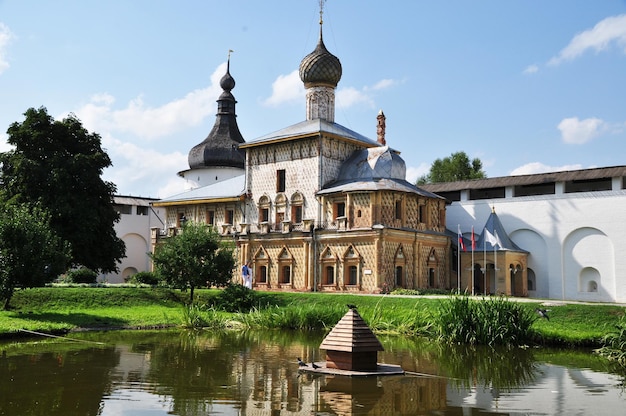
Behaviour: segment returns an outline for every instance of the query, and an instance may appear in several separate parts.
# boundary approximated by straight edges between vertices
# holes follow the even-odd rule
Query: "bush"
[[[230,284],[225,288],[211,301],[214,308],[228,312],[247,312],[254,308],[258,300],[256,293],[252,290],[245,287],[239,284]]]
[[[67,273],[63,279],[63,282],[68,283],[80,283],[91,284],[96,283],[97,276],[96,272],[90,269],[86,268],[80,268],[78,269],[72,270]]]
[[[159,281],[158,277],[157,277],[156,273],[147,271],[144,271],[133,274],[128,280],[128,283],[135,284],[144,284],[154,286],[158,285]]]

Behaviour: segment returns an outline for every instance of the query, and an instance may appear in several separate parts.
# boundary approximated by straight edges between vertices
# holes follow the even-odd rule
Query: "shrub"
[[[143,271],[134,274],[129,278],[128,283],[135,284],[144,284],[154,286],[158,285],[159,281],[158,277],[157,277],[156,273],[147,271]]]
[[[78,269],[72,270],[68,272],[63,280],[66,283],[78,283],[91,284],[96,283],[97,276],[96,272],[90,269],[82,267]]]
[[[259,299],[254,291],[239,284],[230,284],[217,295],[217,296],[212,299],[212,304],[214,308],[228,312],[247,312],[254,308]]]

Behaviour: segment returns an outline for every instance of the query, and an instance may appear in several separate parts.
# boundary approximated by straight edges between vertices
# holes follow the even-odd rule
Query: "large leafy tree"
[[[37,109],[30,108],[24,113],[25,121],[13,123],[8,130],[8,141],[15,149],[0,154],[2,188],[0,196],[4,201],[38,205],[51,214],[51,227],[71,245],[73,266],[81,265],[96,271],[109,272],[116,271],[119,262],[125,255],[125,243],[115,235],[114,225],[120,218],[113,206],[113,199],[116,189],[115,184],[101,180],[103,169],[112,165],[107,153],[101,148],[100,136],[95,133],[89,133],[75,116],[70,115],[62,120],[55,121],[47,112],[45,107]]]
[[[205,286],[226,286],[232,278],[232,273],[234,268],[233,247],[232,243],[223,241],[218,233],[212,227],[192,222],[186,222],[181,233],[171,237],[157,247],[151,256],[155,269],[160,277],[168,284],[179,289],[190,289],[190,302],[193,302],[194,288]]]
[[[465,152],[461,151],[452,154],[448,157],[441,159],[436,159],[432,164],[428,174],[418,178],[417,185],[429,183],[453,182],[455,181],[486,178],[486,175],[482,168],[482,163],[480,159],[475,158],[471,160]]]
[[[4,309],[8,309],[14,290],[18,287],[25,288],[41,286],[51,281],[65,271],[70,258],[69,244],[61,239],[52,229],[49,225],[49,216],[43,211],[36,207],[6,204],[0,211],[0,298],[4,303]]]

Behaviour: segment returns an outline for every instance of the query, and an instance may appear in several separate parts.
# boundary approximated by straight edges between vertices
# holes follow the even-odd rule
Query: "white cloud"
[[[534,65],[529,65],[528,67],[524,69],[523,73],[526,74],[533,74],[538,72],[539,71],[539,67],[538,66],[533,64]]]
[[[336,97],[336,101],[338,105],[345,109],[361,103],[365,104],[373,109],[374,105],[374,101],[372,97],[363,91],[357,89],[352,87],[346,87],[348,88],[343,88],[337,91]]]
[[[9,63],[6,57],[6,49],[10,42],[14,37],[13,33],[10,30],[6,25],[0,22],[0,74],[9,67]]]
[[[588,142],[597,137],[609,128],[608,127],[607,123],[600,119],[596,118],[589,118],[580,120],[576,117],[563,119],[558,125],[558,128],[561,132],[562,139],[565,143],[572,144],[583,144]]]
[[[614,43],[618,45],[626,54],[626,14],[614,16],[603,19],[592,28],[576,35],[565,48],[560,51],[558,55],[552,58],[548,63],[550,65],[557,65],[565,61],[572,60],[578,57],[588,50],[602,51],[607,49]]]
[[[159,107],[151,107],[145,104],[141,95],[129,102],[125,108],[119,109],[114,109],[115,97],[105,93],[100,93],[93,96],[89,102],[74,112],[88,130],[115,132],[127,132],[142,138],[151,139],[166,136],[186,128],[200,124],[206,117],[215,114],[215,102],[222,90],[219,85],[219,81],[226,71],[226,63],[218,66],[211,77],[211,85],[207,88],[195,90],[187,94],[182,98],[176,99]]]
[[[398,84],[398,82],[392,79],[384,79],[377,82],[377,83],[370,87],[364,87],[364,91],[371,90],[381,90],[389,88],[397,84]]]
[[[420,164],[420,165],[416,167],[410,166],[406,168],[406,180],[411,183],[415,184],[418,178],[424,175],[429,173],[431,165],[425,162]]]
[[[279,75],[272,85],[272,93],[270,97],[263,101],[263,104],[269,106],[277,106],[284,103],[300,102],[304,98],[306,93],[302,82],[299,76],[298,69],[286,75]],[[339,88],[336,92],[336,103],[343,108],[348,108],[360,104],[364,104],[370,107],[374,108],[374,99],[370,92],[380,91],[391,87],[398,84],[398,81],[391,79],[383,79],[371,86],[365,86],[360,89],[353,87],[349,87]]]
[[[131,189],[134,196],[163,197],[182,192],[184,188],[184,182],[181,177],[177,180],[176,173],[187,168],[187,155],[179,152],[164,153],[115,138],[106,133],[102,138],[102,146],[107,152],[113,163],[113,167],[106,170],[104,176],[105,180],[110,181],[116,184],[118,193],[128,194]],[[154,189],[158,189],[158,195],[150,194]],[[177,183],[178,189],[174,188]]]
[[[299,76],[298,70],[296,70],[286,75],[279,75],[272,85],[272,95],[263,102],[264,105],[271,106],[277,106],[283,103],[296,102],[301,101],[305,96],[305,92],[303,84]]]
[[[0,134],[0,152],[6,152],[12,150],[14,147],[7,142],[8,138],[8,135],[4,134]]]
[[[513,176],[520,175],[535,174],[542,173],[563,171],[576,170],[583,169],[582,165],[578,164],[568,165],[564,165],[556,167],[546,165],[540,162],[531,162],[514,169],[509,175]]]

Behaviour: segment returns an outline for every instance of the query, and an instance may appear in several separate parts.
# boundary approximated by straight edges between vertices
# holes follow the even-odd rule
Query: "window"
[[[435,286],[435,269],[433,268],[429,268],[428,279],[428,283],[429,287],[434,288]]]
[[[114,205],[115,210],[119,213],[122,214],[132,214],[132,206],[130,205]]]
[[[207,225],[215,225],[215,211],[211,210],[208,210],[206,214],[206,221]]]
[[[149,212],[149,207],[147,206],[137,206],[136,209],[136,214],[139,215],[143,216],[147,216]]]
[[[291,266],[289,265],[283,265],[281,268],[281,273],[280,282],[284,284],[289,284],[290,282]]]
[[[293,224],[294,223],[301,223],[302,221],[302,206],[292,206],[292,211],[291,215]]]
[[[286,180],[285,171],[286,170],[282,169],[281,170],[277,170],[277,183],[276,188],[277,186],[277,192],[285,192]]]
[[[350,265],[348,269],[348,280],[347,284],[350,285],[357,285],[357,273],[358,269],[356,265]]]
[[[325,285],[333,285],[334,283],[334,277],[335,271],[334,267],[329,265],[325,267],[324,282]]]
[[[231,209],[227,209],[225,213],[225,223],[230,224],[232,225],[234,220],[234,210]]]
[[[180,212],[179,211],[177,218],[177,224],[176,226],[180,228],[181,227],[183,227],[187,220],[187,219],[184,213]]]
[[[258,283],[267,283],[267,266],[263,265],[258,268],[258,271],[256,275],[256,279]]]
[[[400,220],[402,220],[402,201],[400,200],[396,200],[395,205],[395,219]]]
[[[339,217],[344,217],[345,215],[345,202],[337,202],[336,204],[335,202],[333,209],[333,214],[335,220]]]
[[[419,205],[418,216],[418,222],[420,223],[424,223],[425,215],[425,209],[426,209],[425,205]]]
[[[262,222],[268,222],[269,220],[269,208],[260,208],[259,211],[259,221]]]

